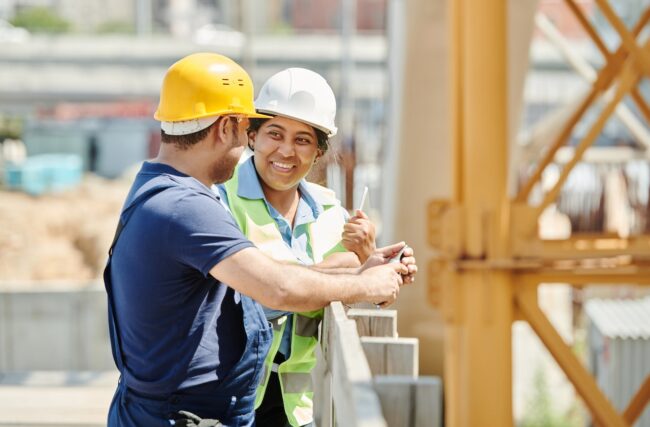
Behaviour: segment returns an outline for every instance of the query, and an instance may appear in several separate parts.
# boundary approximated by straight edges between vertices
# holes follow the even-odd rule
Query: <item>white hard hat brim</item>
[[[257,112],[265,115],[268,117],[279,116],[290,119],[295,120],[299,122],[307,124],[315,128],[320,130],[325,133],[329,137],[334,137],[337,133],[338,130],[335,126],[333,129],[327,128],[316,123],[311,122],[301,117],[296,116],[276,111],[263,109],[257,109]]]

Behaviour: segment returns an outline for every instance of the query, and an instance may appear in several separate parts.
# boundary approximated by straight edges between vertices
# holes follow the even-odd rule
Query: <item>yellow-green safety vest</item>
[[[316,364],[315,348],[318,343],[318,328],[323,315],[323,309],[309,312],[294,313],[293,329],[291,336],[291,349],[289,358],[277,367],[277,371],[282,392],[285,411],[290,425],[297,427],[313,422],[313,388],[311,378],[311,372]],[[241,230],[262,251],[276,260],[294,262],[299,262],[282,237],[275,221],[271,216],[263,200],[242,198],[238,194],[239,165],[232,178],[224,184],[230,209]],[[340,242],[345,222],[345,213],[333,191],[324,187],[311,183],[307,183],[307,188],[310,194],[318,194],[318,200],[324,200],[328,202],[322,206],[324,210],[315,221],[308,225],[308,238],[314,263],[319,263],[332,253],[346,251]],[[257,391],[255,409],[261,405],[266,389],[275,357],[279,349],[288,317],[282,316],[273,320],[274,335],[271,347],[264,364],[265,371]]]

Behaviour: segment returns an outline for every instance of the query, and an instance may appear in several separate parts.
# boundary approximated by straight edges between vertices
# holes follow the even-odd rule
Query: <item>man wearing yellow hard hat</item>
[[[336,300],[351,303],[363,301],[388,305],[396,299],[402,281],[401,274],[409,274],[408,266],[400,263],[364,267],[349,274],[327,275],[300,266],[278,263],[262,253],[246,238],[210,186],[229,179],[246,144],[248,117],[265,117],[256,113],[253,104],[253,87],[249,76],[238,64],[223,56],[211,53],[200,53],[187,56],[171,66],[165,77],[155,118],[161,122],[162,144],[157,158],[143,164],[125,201],[104,275],[109,305],[109,321],[113,356],[121,375],[108,415],[109,426],[190,425],[197,419],[215,419],[228,426],[249,426],[254,424],[254,406],[255,394],[272,337],[272,330],[258,302],[272,309],[301,312],[319,309]]]

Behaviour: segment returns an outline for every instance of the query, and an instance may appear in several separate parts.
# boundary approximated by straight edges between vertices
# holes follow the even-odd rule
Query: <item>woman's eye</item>
[[[268,134],[274,139],[280,139],[281,137],[280,133],[276,131],[270,131]]]
[[[311,140],[310,139],[302,138],[298,138],[297,141],[298,144],[304,145],[311,144]]]

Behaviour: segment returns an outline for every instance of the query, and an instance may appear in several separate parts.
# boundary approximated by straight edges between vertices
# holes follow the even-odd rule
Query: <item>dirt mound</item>
[[[0,191],[0,281],[66,281],[83,283],[100,277],[117,222],[121,207],[130,186],[130,181],[120,180],[110,181],[88,174],[79,187],[65,192],[34,197],[18,192]]]

